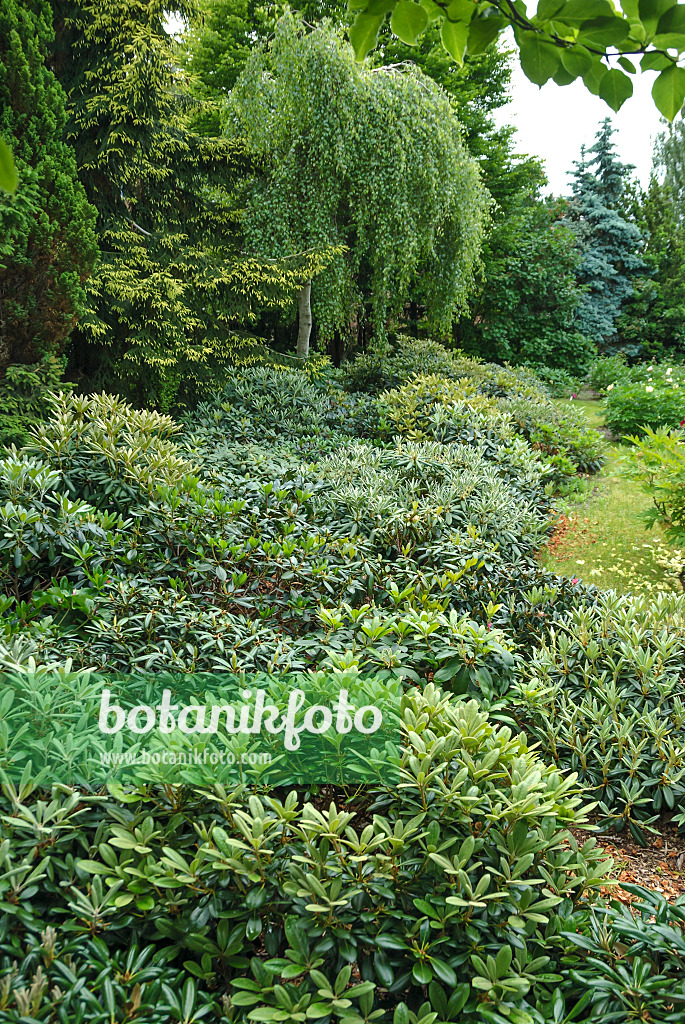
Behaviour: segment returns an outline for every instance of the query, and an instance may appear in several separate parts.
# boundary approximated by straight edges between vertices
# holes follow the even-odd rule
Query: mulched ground
[[[646,834],[646,846],[642,847],[635,842],[630,834],[612,832],[595,836],[599,845],[616,862],[611,877],[617,880],[620,885],[603,890],[604,894],[625,903],[632,903],[637,898],[621,888],[620,882],[636,884],[660,893],[671,903],[679,896],[685,896],[685,834],[677,835],[677,829],[667,822],[660,822],[658,834]],[[579,842],[584,842],[591,834],[582,829],[569,829]]]
[[[563,514],[557,518],[554,524],[554,531],[549,538],[547,545],[550,555],[556,558],[564,555],[568,542],[576,524],[570,518]]]
[[[588,517],[576,517],[570,518],[564,514],[560,514],[554,523],[554,530],[547,543],[547,549],[552,557],[558,560],[562,560],[569,557],[579,550],[597,542],[598,537],[590,531],[591,523]]]

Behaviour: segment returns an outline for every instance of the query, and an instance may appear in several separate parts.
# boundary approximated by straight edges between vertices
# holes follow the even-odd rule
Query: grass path
[[[658,555],[668,549],[662,531],[657,528],[647,531],[639,517],[641,511],[648,508],[651,500],[626,473],[627,447],[621,444],[610,446],[602,473],[589,479],[593,490],[581,501],[558,500],[560,516],[557,531],[540,556],[541,563],[556,572],[619,591],[647,594],[662,591],[683,592],[679,581],[667,573],[657,560]],[[590,425],[600,428],[603,424],[602,405],[597,401],[573,402],[582,408]]]

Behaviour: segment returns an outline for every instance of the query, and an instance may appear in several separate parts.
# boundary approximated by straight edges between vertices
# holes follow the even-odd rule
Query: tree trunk
[[[308,280],[298,293],[298,319],[297,356],[301,358],[307,358],[309,351],[309,344],[312,327],[311,296],[311,287],[312,281]]]
[[[410,333],[412,337],[417,338],[419,337],[418,325],[419,319],[418,303],[412,299],[409,304],[409,323]]]

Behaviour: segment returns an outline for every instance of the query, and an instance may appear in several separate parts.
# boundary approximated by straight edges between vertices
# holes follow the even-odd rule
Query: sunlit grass
[[[582,502],[558,500],[558,509],[569,521],[569,528],[557,543],[552,541],[552,550],[543,549],[540,558],[542,564],[556,572],[623,593],[655,593],[659,591],[682,592],[680,582],[660,565],[657,559],[668,547],[662,530],[657,527],[647,531],[639,515],[650,506],[651,499],[626,472],[629,448],[622,444],[614,444],[609,449],[603,472],[590,480],[593,489]],[[599,427],[603,425],[602,407],[600,402],[573,400],[573,404],[582,408],[590,424]]]

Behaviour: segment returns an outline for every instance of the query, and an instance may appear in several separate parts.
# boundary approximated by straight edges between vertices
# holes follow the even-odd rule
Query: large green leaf
[[[484,52],[498,36],[506,25],[506,20],[498,16],[476,18],[470,23],[467,46],[469,54],[479,54]]]
[[[428,24],[428,15],[424,8],[411,0],[399,0],[393,11],[390,24],[392,32],[408,45],[416,45],[418,36],[424,31]]]
[[[639,17],[646,30],[648,37],[652,36],[656,30],[657,24],[664,13],[675,4],[676,0],[639,0]]]
[[[582,77],[584,83],[587,89],[595,95],[599,95],[599,90],[602,79],[607,72],[607,67],[599,60],[594,60],[589,70]]]
[[[521,32],[518,37],[521,66],[527,78],[535,84],[542,86],[556,73],[561,61],[561,50],[553,44],[541,38],[535,32]]]
[[[367,15],[384,16],[394,8],[396,0],[368,0],[366,8]]]
[[[685,33],[671,33],[666,35],[655,35],[652,41],[655,46],[662,50],[676,49],[681,54],[685,49]]]
[[[416,963],[413,967],[413,977],[419,985],[426,985],[433,979],[433,973],[429,965],[424,963]]]
[[[639,0],[638,7],[640,20],[644,23],[648,21],[656,19],[657,22],[665,12],[670,8],[676,5],[677,0]]]
[[[0,188],[14,195],[18,186],[18,179],[11,150],[4,139],[0,138]]]
[[[567,23],[579,23],[591,19],[597,19],[601,17],[615,17],[614,7],[607,0],[569,0],[557,14],[555,19]]]
[[[678,5],[669,9],[659,20],[653,42],[655,46],[661,49],[667,49],[674,48],[681,52],[685,49],[685,5]]]
[[[685,69],[674,65],[660,73],[654,83],[652,90],[652,95],[655,103],[660,112],[671,122],[681,109],[685,100]]]
[[[620,6],[629,21],[633,22],[635,21],[639,21],[639,0],[621,0]]]
[[[602,77],[599,86],[599,95],[614,111],[618,111],[626,100],[633,94],[633,82],[625,73],[618,69],[609,69]]]
[[[455,22],[464,21],[471,21],[476,9],[473,0],[451,0],[446,10],[447,19]]]
[[[630,34],[630,26],[628,21],[615,17],[601,17],[582,22],[579,29],[578,41],[588,46],[605,48],[618,45]]]
[[[421,5],[427,13],[429,22],[432,22],[443,17],[444,11],[432,0],[420,0]]]
[[[570,84],[579,76],[569,72],[561,63],[552,79],[558,86],[564,86]]]
[[[593,63],[593,57],[586,49],[580,46],[573,46],[575,47],[561,50],[561,62],[568,73],[573,75],[574,78],[584,75],[589,71]]]
[[[552,19],[564,5],[564,0],[539,0],[537,10],[536,19],[539,21],[546,21]]]
[[[376,44],[379,32],[384,20],[385,15],[370,15],[366,13],[359,13],[349,31],[349,38],[354,50],[357,61],[363,60]]]
[[[441,37],[444,47],[454,58],[460,65],[463,64],[463,57],[469,32],[469,22],[450,22],[445,18],[441,27]]]
[[[685,5],[678,4],[672,7],[664,13],[658,22],[656,31],[658,35],[669,33],[678,33],[685,32]]]
[[[660,71],[672,66],[674,62],[668,56],[655,52],[649,52],[644,55],[641,60],[641,71],[656,70]]]

